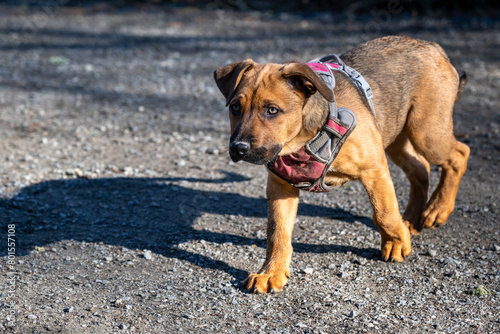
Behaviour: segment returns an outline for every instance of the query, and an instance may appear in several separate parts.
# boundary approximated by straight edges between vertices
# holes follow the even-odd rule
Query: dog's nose
[[[250,144],[246,142],[238,141],[234,142],[231,142],[229,147],[232,159],[237,161],[244,157],[246,155],[247,155],[250,150]]]

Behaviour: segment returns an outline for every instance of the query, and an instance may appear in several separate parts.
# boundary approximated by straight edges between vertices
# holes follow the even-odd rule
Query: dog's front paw
[[[400,228],[401,232],[396,236],[392,237],[386,234],[382,234],[382,257],[385,261],[402,262],[406,256],[410,255],[412,250],[410,232],[408,228],[405,225],[404,228]]]
[[[272,272],[266,273],[266,272],[254,274],[249,275],[247,279],[243,283],[248,290],[253,293],[261,293],[278,292],[282,290],[284,286],[287,282],[290,275],[289,271],[281,271],[279,272]]]

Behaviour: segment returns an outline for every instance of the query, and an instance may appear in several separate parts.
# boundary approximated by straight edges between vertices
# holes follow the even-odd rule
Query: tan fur
[[[410,233],[418,235],[424,226],[430,228],[444,224],[453,210],[455,199],[460,181],[466,169],[470,149],[464,144],[456,141],[453,132],[452,113],[454,102],[461,96],[466,80],[465,74],[460,78],[444,52],[437,44],[404,37],[391,36],[371,41],[358,46],[341,56],[345,63],[360,72],[371,85],[374,95],[373,101],[377,115],[375,120],[364,98],[350,80],[341,74],[335,73],[336,82],[335,95],[338,106],[350,108],[355,114],[359,123],[342,148],[326,178],[328,185],[340,185],[351,180],[359,180],[366,189],[374,211],[373,220],[380,231],[382,256],[384,260],[401,261],[411,253]],[[284,155],[297,151],[320,130],[327,117],[327,101],[331,99],[322,82],[306,65],[298,63],[272,64],[259,64],[247,60],[219,68],[214,74],[216,82],[230,105],[231,135],[230,150],[233,161],[243,160],[257,164],[264,164],[272,160],[277,154]],[[268,205],[268,237],[266,259],[258,273],[250,275],[245,282],[247,288],[255,292],[280,291],[288,279],[292,252],[291,237],[299,200],[299,191],[269,172],[267,189]],[[402,218],[399,208],[385,153],[406,173],[410,182],[410,198]],[[441,178],[436,190],[428,201],[430,163],[440,165],[442,169]]]

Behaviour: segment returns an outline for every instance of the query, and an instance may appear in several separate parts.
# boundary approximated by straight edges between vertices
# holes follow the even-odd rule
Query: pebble
[[[436,250],[432,250],[432,249],[428,251],[429,256],[434,257],[437,255],[437,251]]]
[[[34,320],[38,318],[35,316],[36,315],[30,314],[30,316],[29,314],[27,318],[31,320]]]
[[[364,265],[368,262],[367,261],[365,258],[355,258],[357,259],[353,259],[352,262],[363,266]]]
[[[219,154],[219,150],[215,148],[208,148],[207,150],[206,148],[206,153],[209,154],[215,155]]]
[[[445,261],[451,265],[457,266],[461,264],[461,262],[453,258],[449,257],[445,260]]]
[[[305,274],[308,274],[309,275],[313,273],[314,271],[314,269],[309,267],[304,269],[301,271]]]
[[[349,313],[349,317],[353,318],[357,316],[359,314],[354,310],[353,310]]]
[[[63,310],[65,313],[70,313],[74,311],[74,307],[72,306]]]
[[[130,176],[134,174],[134,169],[135,168],[131,167],[128,166],[123,168],[123,172],[126,176]]]
[[[146,260],[151,260],[152,258],[152,256],[151,251],[145,251],[143,255]]]
[[[93,72],[94,70],[94,66],[91,64],[88,64],[84,65],[84,70],[87,72]]]
[[[114,303],[114,307],[119,308],[124,308],[125,306],[125,301],[124,303],[123,299],[117,299]]]
[[[66,175],[70,176],[74,176],[81,177],[83,174],[82,170],[78,168],[73,168],[75,169],[67,169],[65,173]]]
[[[306,328],[309,327],[305,324],[301,322],[300,322],[296,324],[296,327],[302,328]]]

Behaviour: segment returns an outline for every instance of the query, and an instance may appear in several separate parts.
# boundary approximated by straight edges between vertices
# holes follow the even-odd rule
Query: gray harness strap
[[[336,70],[344,74],[348,77],[355,83],[357,88],[361,90],[367,101],[373,115],[376,121],[376,114],[374,106],[372,101],[373,95],[372,89],[368,83],[361,74],[354,69],[348,66],[335,54],[331,54],[318,59],[313,60],[308,63],[326,63],[331,66],[327,66],[329,70]],[[330,62],[334,59],[335,63]]]

